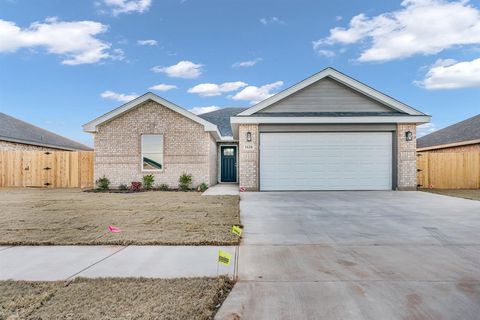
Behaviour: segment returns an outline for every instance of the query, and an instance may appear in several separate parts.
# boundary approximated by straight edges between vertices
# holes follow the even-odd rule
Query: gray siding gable
[[[374,100],[363,94],[358,92],[331,78],[326,77],[308,86],[257,112],[257,114],[263,113],[290,112],[383,112],[399,112]]]

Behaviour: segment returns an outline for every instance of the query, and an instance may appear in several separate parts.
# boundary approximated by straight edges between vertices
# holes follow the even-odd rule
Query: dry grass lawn
[[[443,195],[456,197],[474,200],[479,200],[480,202],[480,189],[421,189],[421,191],[429,192]]]
[[[67,285],[63,282],[0,281],[0,319],[34,319],[38,320],[45,319],[212,319],[219,306],[224,300],[233,286],[233,282],[224,276],[217,278],[161,279],[131,278],[114,278],[92,279],[78,278]]]
[[[129,244],[146,245],[233,245],[238,244],[238,237],[230,232],[232,224],[240,224],[239,215],[239,196],[203,196],[196,192],[148,192],[124,194],[106,193],[88,193],[75,189],[0,189],[0,245],[125,245]],[[107,231],[109,225],[117,226],[123,231],[119,233],[111,233]]]

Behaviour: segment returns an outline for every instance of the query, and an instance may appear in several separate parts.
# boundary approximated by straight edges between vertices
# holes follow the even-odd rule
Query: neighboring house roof
[[[93,133],[97,131],[98,126],[108,121],[110,121],[120,116],[149,100],[155,101],[161,105],[174,111],[204,126],[204,130],[208,132],[212,132],[217,139],[222,138],[216,125],[205,120],[187,110],[180,107],[169,101],[164,99],[153,93],[148,92],[143,95],[134,99],[111,111],[83,125],[84,131]]]
[[[417,148],[421,149],[426,148],[433,149],[442,148],[475,143],[480,143],[480,114],[429,134],[417,139]]]
[[[219,129],[222,136],[232,136],[232,131],[230,121],[230,117],[234,116],[241,112],[245,111],[248,108],[231,107],[224,108],[214,111],[197,115],[200,117],[216,125]]]
[[[82,144],[59,135],[15,118],[0,112],[0,140],[24,144],[46,147],[67,150],[92,150],[92,149]]]
[[[274,95],[269,98],[262,101],[241,113],[237,116],[251,116],[257,112],[268,107],[277,102],[307,87],[320,80],[328,77],[341,83],[373,99],[399,112],[405,113],[409,115],[425,116],[427,115],[403,103],[368,86],[334,69],[329,67],[294,85],[289,88]]]

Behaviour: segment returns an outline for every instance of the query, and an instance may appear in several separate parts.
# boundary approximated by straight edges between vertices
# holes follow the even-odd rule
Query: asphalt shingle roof
[[[417,148],[423,148],[447,144],[467,141],[480,139],[480,114],[473,117],[457,123],[440,130],[434,132],[417,139]]]
[[[230,117],[234,116],[239,113],[247,109],[248,108],[228,107],[230,108],[225,108],[210,112],[198,115],[199,117],[216,125],[218,128],[222,136],[232,136],[232,133],[230,121]]]
[[[46,146],[67,150],[92,150],[92,149],[82,144],[59,135],[15,118],[0,112],[0,140],[9,141],[33,145]]]

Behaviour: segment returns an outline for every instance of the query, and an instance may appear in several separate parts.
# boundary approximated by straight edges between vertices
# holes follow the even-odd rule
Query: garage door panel
[[[392,136],[390,132],[326,132],[324,133],[261,133],[260,140],[260,190],[388,190],[392,188]]]

